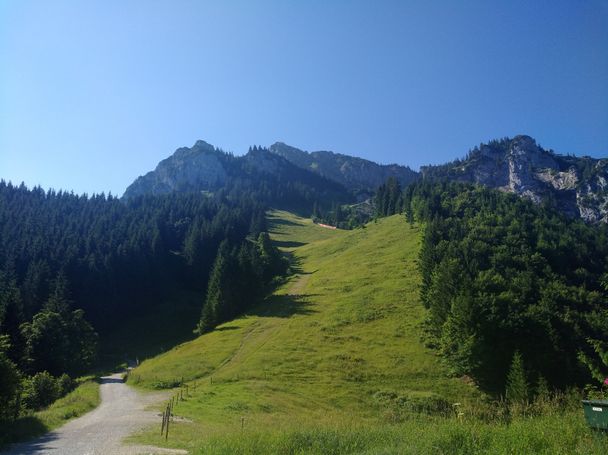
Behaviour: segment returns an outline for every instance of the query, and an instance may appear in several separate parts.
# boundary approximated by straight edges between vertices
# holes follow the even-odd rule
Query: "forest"
[[[264,295],[275,276],[284,273],[287,265],[270,242],[266,230],[265,213],[266,207],[254,193],[242,192],[238,197],[222,194],[212,197],[194,193],[136,197],[126,201],[102,194],[90,196],[14,185],[1,181],[0,190],[0,419],[13,419],[24,413],[42,408],[74,387],[74,379],[95,367],[99,345],[99,335],[110,331],[180,290],[188,289],[200,294],[202,316],[200,330],[209,330],[217,324],[242,312]],[[211,284],[205,297],[209,279]]]
[[[603,382],[606,366],[605,347],[608,340],[608,310],[606,306],[608,294],[608,228],[604,225],[589,225],[579,220],[568,218],[547,206],[538,205],[517,196],[469,184],[425,181],[408,186],[400,195],[395,210],[391,204],[385,215],[402,207],[408,220],[424,223],[424,230],[419,265],[422,277],[421,301],[428,310],[426,325],[427,344],[436,348],[455,375],[472,377],[483,389],[499,394],[504,393],[506,380],[513,364],[524,370],[528,384],[546,384],[559,388],[589,383],[593,377]]]

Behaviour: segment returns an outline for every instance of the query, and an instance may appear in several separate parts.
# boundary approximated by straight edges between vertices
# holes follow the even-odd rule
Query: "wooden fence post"
[[[165,419],[166,410],[164,412],[163,410],[162,416],[161,431],[160,435],[161,434],[162,437],[162,435],[164,431],[164,427]]]
[[[168,436],[169,430],[170,419],[168,419],[167,422],[166,428],[165,439],[168,440]]]

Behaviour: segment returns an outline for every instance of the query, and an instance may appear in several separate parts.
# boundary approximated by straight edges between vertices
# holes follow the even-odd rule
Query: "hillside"
[[[249,196],[258,202],[280,207],[310,212],[315,203],[320,207],[330,207],[334,204],[350,202],[354,198],[344,186],[337,182],[295,165],[286,159],[263,148],[254,147],[244,156],[235,156],[218,149],[204,141],[199,140],[191,148],[183,147],[176,150],[172,155],[158,163],[157,167],[143,176],[138,177],[126,190],[123,196],[123,200],[130,200],[145,195],[161,195],[171,193],[201,193],[208,196],[217,195],[231,199],[237,199]]]
[[[420,168],[423,178],[429,180],[442,180],[475,183],[498,189],[525,197],[537,203],[546,202],[572,217],[579,217],[588,222],[608,222],[608,160],[560,155],[539,146],[533,138],[523,135],[512,138],[491,141],[471,150],[465,159],[437,166],[428,166]]]
[[[281,142],[277,142],[269,147],[270,151],[283,157],[300,168],[311,171],[343,185],[350,190],[359,194],[360,198],[371,195],[374,191],[390,177],[394,177],[404,186],[418,179],[419,174],[406,166],[395,164],[383,165],[364,159],[348,155],[326,151],[306,152]]]
[[[463,381],[447,377],[436,356],[421,345],[419,325],[425,313],[418,299],[419,276],[416,267],[419,244],[419,230],[408,226],[401,217],[390,217],[362,229],[349,232],[328,230],[285,212],[275,212],[270,215],[273,239],[287,253],[291,254],[297,273],[267,301],[246,316],[221,326],[215,331],[145,362],[132,373],[130,382],[149,389],[174,384],[182,378],[189,383],[192,398],[180,405],[179,413],[194,423],[174,427],[180,445],[198,444],[197,433],[216,434],[234,430],[234,422],[245,416],[248,424],[260,428],[270,425],[289,426],[316,423],[381,421],[394,410],[387,397],[399,397],[421,406],[436,406],[444,398],[449,403],[466,400],[476,396],[475,390]]]

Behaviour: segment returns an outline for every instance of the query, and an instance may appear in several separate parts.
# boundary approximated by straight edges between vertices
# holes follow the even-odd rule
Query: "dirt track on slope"
[[[64,455],[97,455],[176,454],[188,453],[184,451],[163,449],[154,447],[126,445],[122,442],[124,438],[145,427],[160,423],[161,419],[155,411],[146,410],[149,406],[166,399],[166,393],[143,394],[126,385],[122,380],[121,374],[102,377],[100,387],[101,403],[96,409],[37,439],[29,442],[11,446],[1,455],[20,455],[41,454]]]

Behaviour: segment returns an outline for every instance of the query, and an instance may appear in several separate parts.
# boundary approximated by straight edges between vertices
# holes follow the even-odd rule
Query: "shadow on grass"
[[[272,242],[275,247],[282,248],[296,248],[302,246],[307,245],[307,243],[295,241],[287,241],[273,240]]]
[[[228,327],[223,327],[215,328],[214,330],[219,332],[226,331],[237,330],[241,328],[240,326],[226,326]]]
[[[30,454],[41,453],[42,450],[49,448],[48,444],[54,440],[55,436],[48,434],[44,435],[49,429],[40,419],[34,416],[23,416],[12,422],[0,422],[0,450],[8,450],[7,454]],[[7,445],[22,442],[41,436],[43,436],[35,441],[13,448]]]
[[[100,377],[97,382],[100,384],[107,384],[120,383],[124,383],[124,379],[122,378],[102,377]]]
[[[273,317],[288,318],[294,315],[307,315],[316,313],[317,311],[312,309],[309,299],[315,295],[309,294],[296,295],[286,294],[284,295],[271,295],[263,303],[248,313],[250,315],[268,317]]]
[[[301,226],[302,224],[294,222],[293,221],[278,217],[279,216],[270,215],[266,218],[268,218],[268,227],[270,230],[276,227],[283,226]]]

